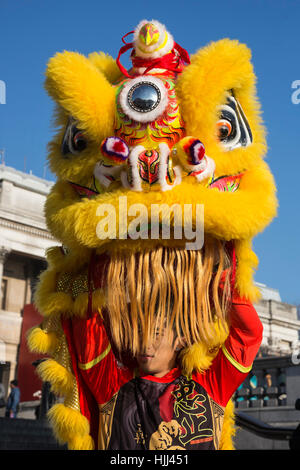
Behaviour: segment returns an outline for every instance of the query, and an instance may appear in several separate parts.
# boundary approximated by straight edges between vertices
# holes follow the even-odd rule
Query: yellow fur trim
[[[247,298],[252,302],[257,302],[261,297],[261,293],[258,287],[254,285],[253,280],[254,272],[258,264],[258,258],[256,254],[252,251],[252,244],[251,240],[238,240],[235,242],[236,254],[238,260],[236,274],[236,280],[235,285],[240,295]]]
[[[94,441],[90,435],[87,435],[83,437],[76,437],[68,441],[68,449],[71,450],[86,450],[86,451],[95,449]]]
[[[56,393],[61,395],[65,395],[69,394],[72,390],[74,385],[74,377],[72,373],[53,359],[47,359],[39,364],[37,368],[37,372],[40,376],[43,381],[48,381],[51,385],[51,389]]]
[[[75,251],[64,253],[63,252],[60,246],[54,246],[46,249],[46,257],[48,264],[48,269],[52,271],[53,274],[59,271],[67,272],[68,271],[72,271],[72,273],[76,273],[79,270],[86,264],[90,257],[91,252],[88,248],[81,247]]]
[[[88,55],[89,60],[104,74],[106,78],[110,83],[114,83],[118,81],[122,76],[122,74],[115,60],[109,55],[102,52],[93,52]]]
[[[184,349],[180,356],[182,370],[183,374],[190,378],[194,370],[199,371],[197,372],[202,372],[210,367],[213,357],[208,355],[207,346],[201,343],[197,343],[188,348]]]
[[[57,440],[61,443],[71,442],[75,439],[80,438],[86,438],[87,435],[89,435],[89,423],[87,419],[78,411],[71,408],[67,407],[63,404],[56,404],[48,411],[48,417],[51,425],[53,429],[54,434]]]
[[[88,293],[82,293],[78,295],[74,301],[74,303],[72,309],[72,313],[77,316],[82,316],[82,317],[86,315],[88,303]]]
[[[48,265],[48,269],[53,271],[54,273],[54,268],[62,263],[65,258],[65,256],[62,250],[59,246],[53,246],[46,249],[46,257]]]
[[[72,309],[73,302],[71,296],[63,292],[55,292],[53,293],[48,293],[47,297],[41,298],[36,298],[35,304],[38,308],[39,312],[45,316],[55,315],[60,313],[62,314],[66,313]]]
[[[44,354],[48,353],[51,354],[58,348],[59,340],[57,336],[54,332],[46,332],[39,327],[32,327],[27,333],[27,342],[29,349],[33,352]]]
[[[219,449],[222,450],[234,450],[234,447],[233,438],[236,433],[236,429],[234,423],[234,404],[232,400],[230,400],[227,405],[225,409],[225,413],[224,418],[222,431],[220,440]]]
[[[257,231],[261,230],[275,214],[277,205],[273,191],[274,185],[271,175],[263,164],[252,172],[248,172],[241,184],[241,193],[220,193],[216,190],[209,190],[203,187],[199,188],[192,184],[182,185],[180,197],[182,204],[188,203],[193,194],[193,185],[196,191],[203,192],[203,200],[199,196],[198,203],[204,202],[206,231],[223,239],[236,239],[240,236],[250,239]],[[53,199],[49,199],[46,205],[46,211],[48,215],[48,222],[54,232],[61,235],[60,227],[65,231],[67,226],[69,233],[65,235],[68,240],[72,240],[72,244],[84,244],[92,248],[99,246],[103,252],[108,240],[99,240],[96,230],[99,219],[95,216],[99,201],[115,204],[116,214],[118,209],[118,196],[122,192],[113,196],[106,195],[94,201],[71,202],[66,200],[64,190],[69,188],[62,187],[62,182],[57,188],[61,194],[53,194]],[[252,280],[254,260],[252,255],[250,264],[245,256],[240,257],[237,275],[243,273],[242,278],[237,280],[239,289],[244,294],[248,293],[250,299],[258,298],[259,292],[253,285]],[[163,242],[155,240],[123,240],[118,242],[119,248],[124,247],[131,250],[134,244],[137,248],[142,249],[149,246],[155,246]],[[60,205],[61,223],[58,219],[57,214],[54,215],[55,224],[51,222],[52,218],[50,205],[57,196],[55,203]],[[142,196],[131,193],[127,195],[129,204],[139,202],[146,203]],[[176,188],[170,191],[170,205],[177,202]],[[150,193],[146,204],[150,209],[150,204],[158,202],[156,196]],[[264,189],[269,190],[269,198],[264,199]],[[168,240],[169,246],[173,243],[179,245],[179,241]],[[245,211],[245,207],[251,207],[252,214],[250,210]],[[254,176],[252,183],[250,173]],[[187,193],[183,192],[186,187]],[[234,219],[231,214],[235,214]],[[245,255],[246,250],[242,250]]]
[[[228,331],[223,328],[216,322],[212,327],[213,333],[213,337],[209,346],[203,343],[199,343],[195,344],[190,347],[186,348],[179,355],[182,370],[184,375],[191,378],[193,371],[197,371],[201,373],[210,367],[212,361],[217,354],[221,346],[225,341],[228,335]]]
[[[34,302],[40,314],[44,315],[45,317],[62,313],[68,312],[72,306],[73,302],[71,296],[62,292],[56,292],[56,272],[53,270],[46,270],[41,274],[40,278],[34,298]]]
[[[87,311],[88,303],[88,293],[83,293],[78,295],[74,301],[74,303],[72,309],[72,313],[77,316],[85,316]],[[92,307],[93,311],[95,311],[102,307],[105,301],[105,297],[104,292],[100,289],[98,289],[92,292]]]
[[[210,189],[203,186],[194,181],[183,182],[165,195],[163,199],[170,207],[180,201],[181,205],[189,204],[197,198],[197,203],[204,204],[205,216],[205,232],[225,240],[251,238],[264,228],[269,223],[276,213],[277,204],[274,195],[275,187],[273,178],[265,162],[261,162],[256,168],[247,172],[242,179],[239,190],[234,193],[226,192],[220,192],[216,189]],[[145,194],[121,189],[114,192],[101,195],[92,200],[83,199],[79,202],[68,184],[59,181],[53,188],[46,202],[45,209],[48,224],[51,231],[62,239],[65,238],[66,244],[82,244],[91,248],[101,247],[107,243],[108,239],[97,230],[100,219],[97,215],[97,209],[100,203],[107,203],[112,205],[115,211],[118,229],[119,213],[119,197],[127,195],[127,206],[139,203],[144,204],[147,208],[149,217],[151,213],[151,204],[159,204],[162,200],[162,195],[154,192]],[[158,244],[160,240],[150,240],[154,243]]]
[[[44,297],[50,292],[51,292],[55,291],[56,287],[56,272],[52,269],[46,269],[48,270],[42,272],[39,278],[38,288],[37,289],[35,293],[35,298],[39,300],[39,297]]]

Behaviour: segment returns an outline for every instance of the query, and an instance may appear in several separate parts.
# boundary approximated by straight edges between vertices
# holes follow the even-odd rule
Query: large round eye
[[[252,143],[252,133],[248,122],[240,104],[235,98],[232,89],[227,95],[226,104],[219,107],[220,111],[219,120],[217,123],[217,130],[218,138],[224,150],[229,151],[242,146],[245,147]]]
[[[134,86],[129,90],[128,97],[128,104],[135,110],[139,112],[145,113],[150,111],[157,107],[159,103],[161,98],[161,94],[159,88],[152,83],[142,82]]]
[[[85,149],[87,144],[86,140],[82,132],[81,131],[77,131],[74,136],[73,139],[74,149],[79,152]]]
[[[168,92],[162,80],[152,76],[141,76],[126,82],[121,91],[119,97],[119,103],[124,113],[134,121],[141,122],[151,122],[162,116],[167,106],[168,100]]]
[[[72,153],[73,155],[77,155],[84,150],[87,146],[87,140],[83,133],[76,126],[76,121],[71,117],[70,117],[66,128],[62,143],[61,150],[64,157],[68,159],[68,154]]]
[[[218,136],[221,141],[223,141],[227,139],[230,135],[232,131],[232,127],[231,123],[228,120],[224,119],[220,119],[217,124]]]

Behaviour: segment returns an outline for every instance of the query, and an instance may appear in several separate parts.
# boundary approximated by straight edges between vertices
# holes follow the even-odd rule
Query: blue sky
[[[300,35],[299,30],[300,2],[296,0],[211,0],[207,1],[193,0],[178,1],[162,0],[135,1],[65,0],[0,0],[1,35],[0,48],[0,79],[6,84],[6,104],[0,104],[0,149],[5,149],[5,164],[41,177],[55,178],[46,167],[46,146],[52,135],[51,120],[53,105],[43,89],[44,73],[48,59],[58,51],[75,50],[84,54],[102,50],[116,57],[121,45],[121,37],[135,27],[141,19],[156,19],[166,25],[178,43],[191,54],[210,41],[228,37],[247,44],[252,50],[254,66],[258,81],[258,94],[262,104],[264,121],[268,131],[268,152],[267,161],[275,177],[280,205],[278,217],[265,230],[254,239],[254,249],[260,261],[255,279],[279,290],[283,301],[293,303],[300,303],[299,275],[300,257],[299,189],[294,180],[300,172],[299,144],[300,130],[300,104],[292,104],[292,83],[300,78]],[[127,58],[121,61],[128,66]]]

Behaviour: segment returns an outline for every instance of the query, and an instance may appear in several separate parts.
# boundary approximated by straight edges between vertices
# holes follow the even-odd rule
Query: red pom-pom
[[[108,137],[102,142],[101,147],[101,151],[103,155],[118,163],[124,163],[127,159],[129,155],[129,149],[126,143],[123,139],[116,137]]]

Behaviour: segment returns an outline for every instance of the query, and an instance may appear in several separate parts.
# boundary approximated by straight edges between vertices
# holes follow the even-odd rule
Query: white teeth
[[[196,178],[198,182],[200,182],[209,177],[213,175],[215,170],[215,162],[211,158],[206,155],[205,156],[206,164],[206,168],[201,173],[193,175],[196,177]]]
[[[123,170],[121,173],[120,177],[122,184],[125,188],[134,190],[135,191],[142,191],[142,179],[140,176],[138,168],[138,158],[141,153],[145,151],[144,147],[140,145],[135,147],[131,150],[129,155],[128,162],[130,166],[132,174],[132,183],[129,182],[128,179],[127,171]],[[158,182],[160,185],[162,191],[171,190],[175,185],[180,184],[181,180],[181,172],[179,167],[174,167],[175,181],[172,185],[167,184],[166,178],[168,167],[168,159],[170,151],[168,145],[162,142],[159,146],[159,159]]]
[[[140,145],[135,147],[131,150],[129,157],[129,160],[132,173],[132,184],[131,188],[135,191],[142,191],[142,180],[139,174],[138,167],[138,158],[139,154],[146,150],[143,146]]]
[[[166,177],[168,165],[169,148],[166,143],[161,143],[159,146],[159,156],[160,154],[159,170],[158,177],[161,188],[163,191],[167,190],[172,189],[173,186],[168,185],[166,181]]]
[[[106,188],[108,188],[112,182],[111,176],[114,180],[118,178],[122,167],[119,165],[120,166],[112,165],[107,165],[102,162],[104,161],[100,161],[95,165],[94,170],[94,174],[95,178],[99,181],[100,184]]]
[[[181,172],[180,172],[178,167],[176,167],[176,172],[174,167],[173,169],[176,177],[174,183],[171,185],[167,184],[166,179],[167,172],[168,168],[168,158],[170,153],[170,149],[166,143],[161,143],[159,146],[160,161],[159,164],[159,172],[158,176],[160,185],[162,190],[164,191],[173,189],[173,187],[181,182]]]
[[[130,150],[130,153],[126,164],[118,165],[108,165],[101,161],[96,164],[94,170],[94,176],[104,188],[108,188],[114,180],[119,180],[124,188],[139,192],[143,191],[142,180],[139,171],[139,155],[147,150],[142,145],[138,145]],[[173,184],[168,184],[167,179],[170,149],[166,143],[161,143],[159,146],[159,154],[158,183],[162,191],[166,191],[171,190],[182,182],[182,169],[180,165],[173,166],[174,177],[175,176]],[[197,179],[198,183],[214,174],[215,164],[211,158],[206,155],[198,165],[194,165],[190,168],[191,172],[190,175],[192,175]],[[131,177],[131,183],[128,179],[128,173],[129,167],[130,165]]]
[[[173,170],[176,178],[174,184],[175,185],[179,185],[181,183],[182,179],[181,169],[180,166],[176,166],[172,168],[174,169]]]

